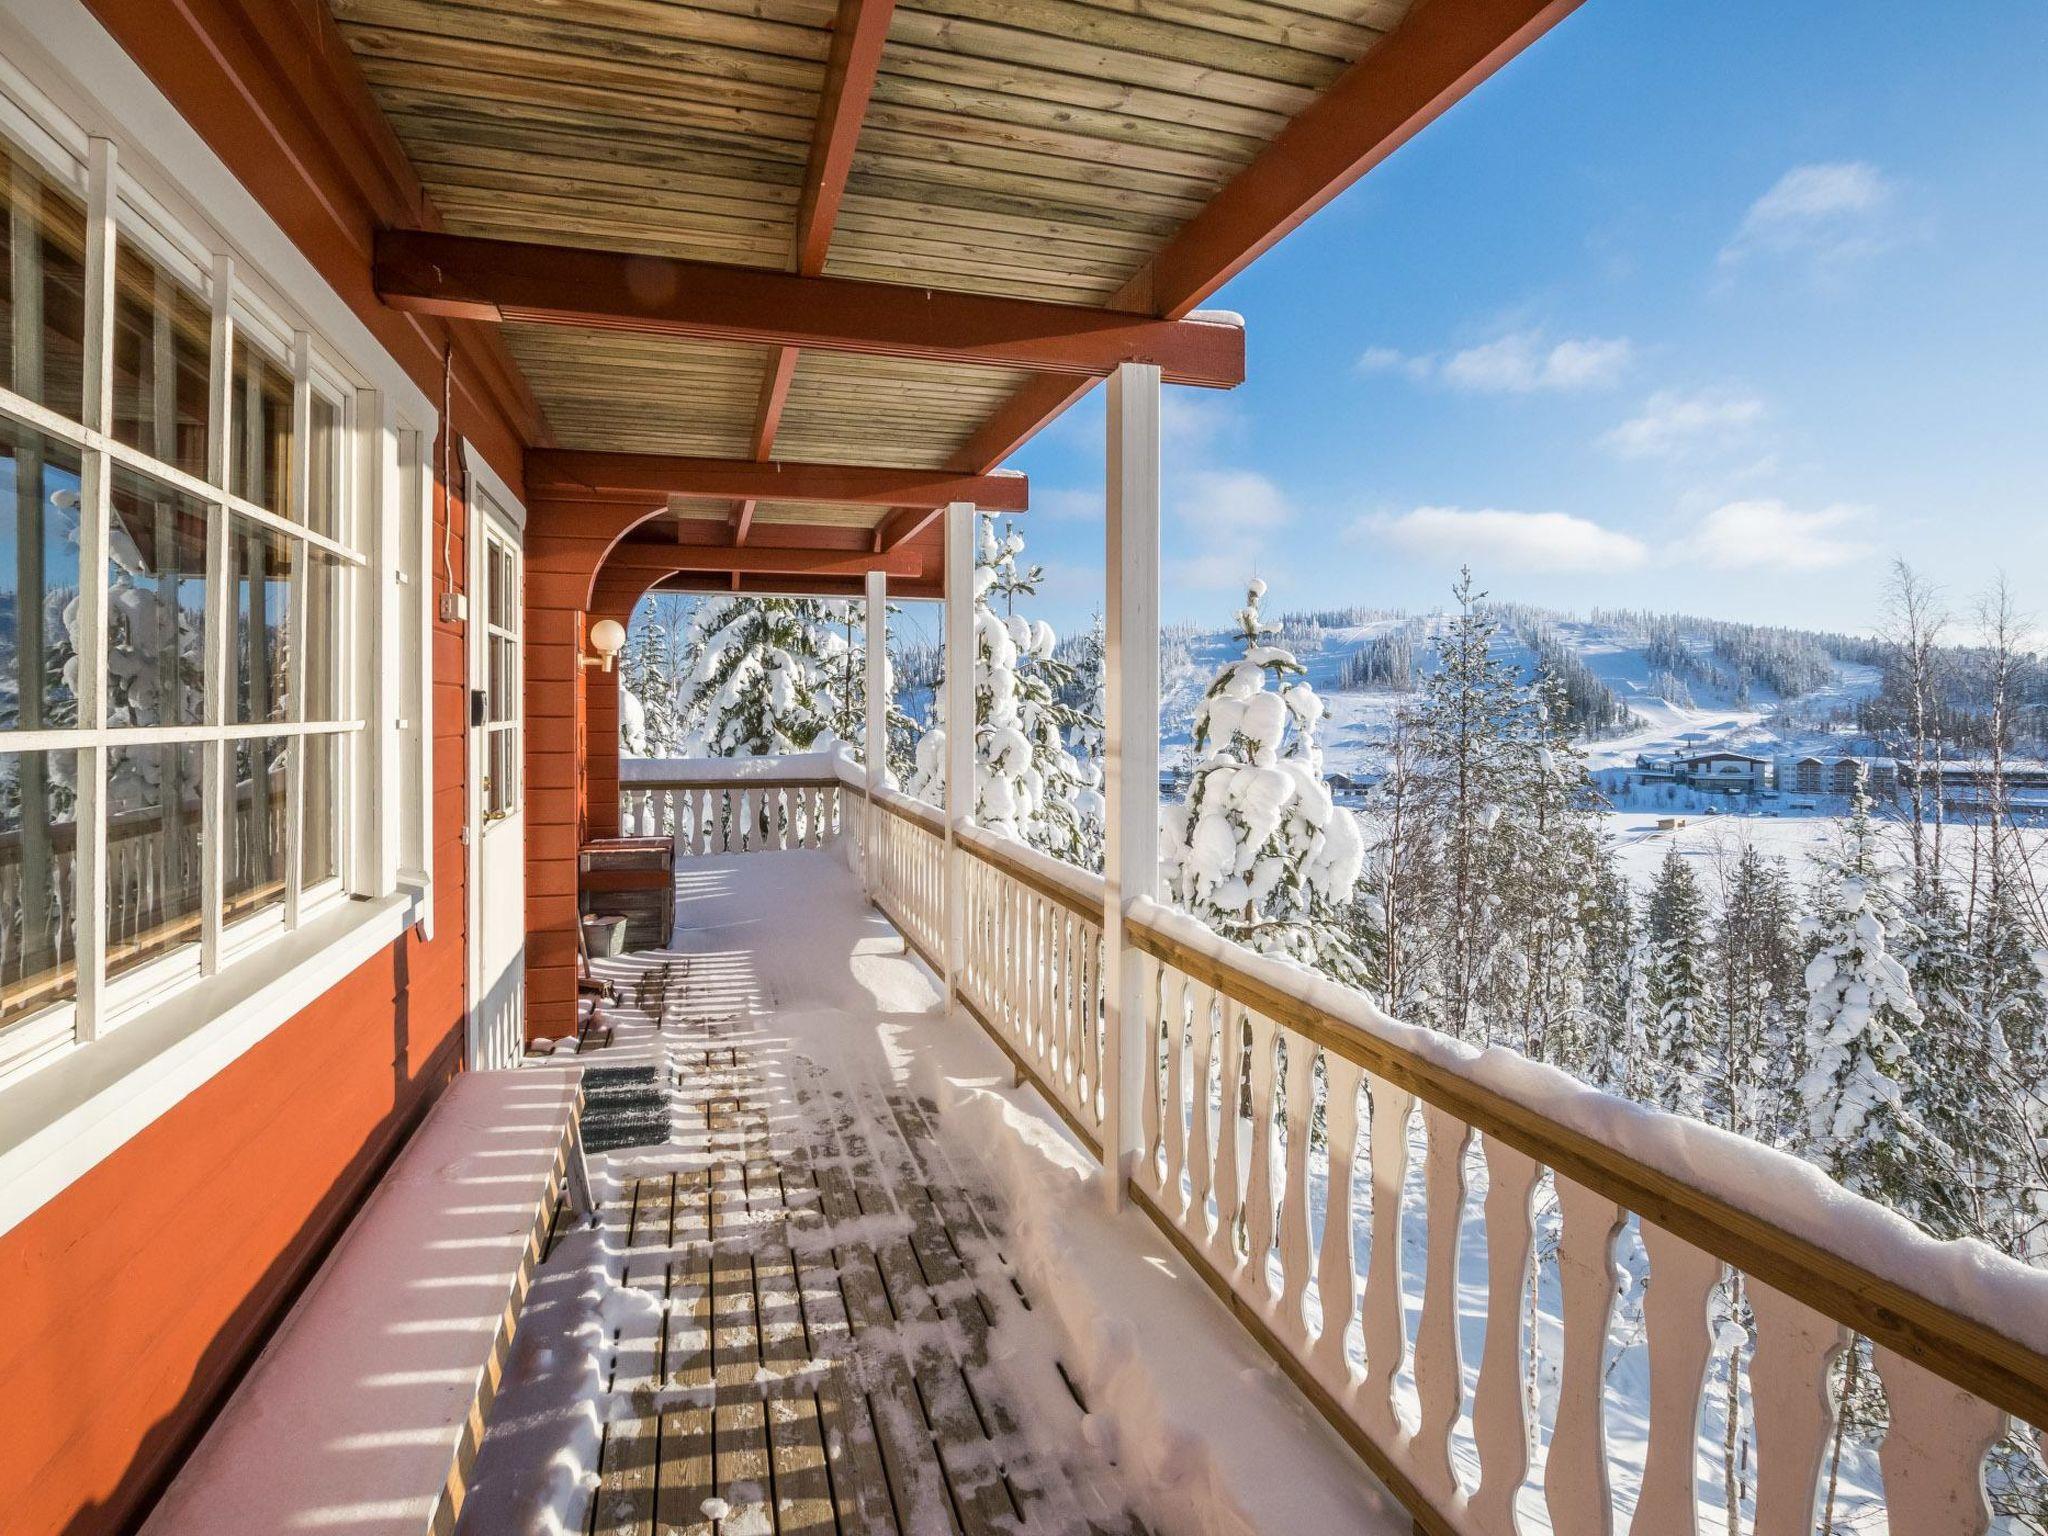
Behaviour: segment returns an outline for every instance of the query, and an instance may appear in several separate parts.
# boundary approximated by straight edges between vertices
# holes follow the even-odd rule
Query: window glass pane
[[[21,154],[0,143],[0,181],[4,181],[5,216],[0,225],[0,339],[0,382],[22,395],[75,420],[81,417],[83,394],[84,271],[85,209],[70,193],[51,182]]]
[[[75,623],[78,576],[79,458],[73,450],[24,426],[0,419],[0,729],[69,728],[78,724],[71,625]]]
[[[341,776],[340,762],[346,739],[338,735],[305,737],[304,820],[302,835],[302,888],[308,888],[339,874],[337,827]]]
[[[291,563],[297,551],[294,540],[245,516],[231,515],[229,556],[235,691],[232,718],[237,723],[283,722],[290,719],[288,638],[291,597]]]
[[[108,556],[108,724],[115,727],[203,724],[207,504],[119,465],[112,476]]]
[[[228,828],[224,912],[231,920],[282,902],[284,896],[287,740],[281,737],[230,742],[227,755],[229,771],[224,789],[224,817]]]
[[[233,443],[229,458],[229,491],[278,515],[295,515],[295,509],[288,507],[293,451],[293,383],[290,371],[248,340],[239,329],[234,335],[231,412]]]
[[[210,402],[211,309],[205,301],[151,259],[123,241],[117,249],[113,398],[113,434],[119,441],[198,477],[206,475]]]
[[[344,718],[341,691],[340,619],[352,568],[326,552],[309,546],[298,550],[298,557],[307,562],[304,591],[306,664],[305,675],[306,715],[307,721],[337,721]]]
[[[147,960],[198,941],[200,925],[200,846],[203,746],[194,742],[156,745],[118,744],[108,750],[108,974],[117,974]]]
[[[518,734],[514,729],[495,730],[488,734],[489,777],[486,787],[486,815],[493,818],[509,815],[516,806],[518,786],[518,765],[517,760]]]
[[[75,799],[77,754],[0,753],[0,1027],[73,996],[75,991],[74,938]]]
[[[305,521],[313,530],[338,541],[342,541],[341,490],[343,481],[341,407],[315,391],[311,396],[308,504]]]

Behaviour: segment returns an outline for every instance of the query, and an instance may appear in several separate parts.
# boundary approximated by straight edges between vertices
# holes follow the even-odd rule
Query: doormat
[[[581,1124],[584,1147],[588,1153],[606,1152],[626,1147],[659,1145],[671,1140],[671,1099],[659,1068],[651,1066],[585,1068],[582,1080],[584,1099]]]

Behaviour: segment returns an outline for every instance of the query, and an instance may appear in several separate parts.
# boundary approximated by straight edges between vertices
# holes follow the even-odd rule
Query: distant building
[[[1791,793],[1818,794],[1826,791],[1828,783],[1827,760],[1817,755],[1808,754],[1803,756],[1783,758],[1778,765],[1778,784],[1780,789]]]
[[[1735,794],[1757,794],[1773,786],[1773,764],[1770,758],[1721,749],[1682,755],[1675,760],[1675,779],[1691,787],[1712,793]]]
[[[1828,792],[1840,795],[1852,795],[1860,783],[1865,793],[1878,798],[1888,797],[1895,793],[1898,785],[1898,764],[1891,757],[1844,755],[1834,760],[1829,767]]]

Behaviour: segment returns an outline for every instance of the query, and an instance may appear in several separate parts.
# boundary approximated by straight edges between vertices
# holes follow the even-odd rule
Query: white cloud
[[[1453,388],[1480,393],[1567,392],[1605,387],[1615,383],[1634,361],[1634,344],[1625,337],[1568,337],[1553,341],[1543,330],[1534,328],[1507,332],[1491,340],[1443,356],[1435,353],[1407,354],[1391,347],[1373,346],[1361,353],[1356,365],[1362,372],[1399,372],[1419,381],[1433,378]]]
[[[1199,468],[1171,475],[1163,491],[1163,511],[1173,525],[1196,535],[1197,551],[1173,562],[1167,575],[1180,586],[1205,590],[1235,590],[1256,574],[1274,574],[1269,536],[1292,520],[1294,510],[1279,485],[1257,471],[1234,468]]]
[[[1841,504],[1808,511],[1794,509],[1775,499],[1729,502],[1706,513],[1688,538],[1673,550],[1679,558],[1697,561],[1722,570],[1765,569],[1800,572],[1817,571],[1852,563],[1870,555],[1874,546],[1847,535],[1849,528],[1863,516],[1861,509]]]
[[[1645,562],[1649,552],[1641,540],[1568,513],[1424,506],[1400,515],[1369,518],[1354,526],[1354,532],[1363,539],[1382,539],[1408,554],[1444,562],[1482,561],[1490,568],[1508,567],[1535,572],[1607,572],[1633,568]]]
[[[1887,216],[1895,195],[1894,185],[1867,161],[1809,163],[1792,168],[1750,205],[1737,229],[1718,256],[1727,267],[1759,254],[1805,257],[1826,268],[1878,250],[1888,243]]]
[[[1551,344],[1539,331],[1511,332],[1492,341],[1456,352],[1443,362],[1438,374],[1444,382],[1458,388],[1487,393],[1528,393],[1540,391],[1571,391],[1602,387],[1614,383],[1632,362],[1633,346],[1626,338],[1567,338]]]
[[[1031,495],[1031,514],[1055,520],[1086,520],[1100,522],[1104,515],[1104,493],[1100,490],[1059,487],[1034,489]]]
[[[1606,433],[1600,441],[1613,452],[1627,458],[1677,457],[1721,447],[1745,435],[1760,423],[1766,411],[1762,401],[1753,397],[1718,391],[1683,392],[1666,390],[1651,395],[1637,414]]]

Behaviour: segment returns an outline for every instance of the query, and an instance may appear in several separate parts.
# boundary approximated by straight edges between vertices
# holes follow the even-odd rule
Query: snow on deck
[[[583,1043],[599,1064],[656,1063],[675,1084],[674,1132],[667,1144],[592,1158],[604,1214],[596,1228],[561,1233],[537,1275],[462,1518],[466,1532],[934,1532],[1408,1532],[1411,1523],[1137,1212],[1109,1213],[1091,1161],[970,1022],[943,1015],[938,988],[833,854],[791,852],[684,861],[673,950],[616,962],[624,996]]]

